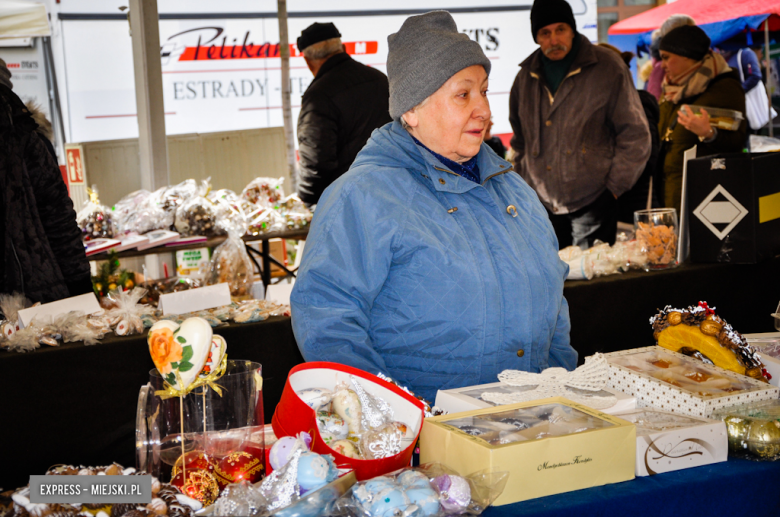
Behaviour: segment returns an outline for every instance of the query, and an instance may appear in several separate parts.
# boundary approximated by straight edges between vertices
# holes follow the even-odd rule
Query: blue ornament
[[[273,469],[278,470],[288,463],[294,445],[297,439],[292,436],[280,437],[277,442],[274,443],[269,454],[269,461]]]
[[[376,494],[369,511],[371,517],[394,517],[396,510],[404,510],[410,503],[406,495],[401,489],[395,488],[387,488]]]
[[[364,485],[367,492],[372,495],[376,495],[381,491],[390,488],[398,488],[396,482],[392,478],[384,476],[380,476],[367,481]]]
[[[417,505],[421,509],[423,516],[427,517],[436,516],[440,509],[439,497],[435,490],[434,490],[429,486],[425,488],[412,488],[405,491],[406,495],[411,503]]]
[[[407,470],[398,475],[396,481],[405,488],[410,488],[414,487],[421,488],[430,488],[430,483],[427,477],[423,474],[417,471],[411,470]]]
[[[315,453],[303,453],[299,458],[297,478],[298,483],[303,490],[310,491],[318,489],[327,484],[332,476],[331,471],[331,465],[326,458]]]

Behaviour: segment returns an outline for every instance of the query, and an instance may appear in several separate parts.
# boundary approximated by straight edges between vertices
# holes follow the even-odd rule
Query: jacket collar
[[[402,146],[411,154],[415,154],[415,158],[422,158],[422,165],[426,171],[420,171],[423,179],[431,182],[433,187],[436,191],[460,194],[465,193],[484,184],[492,178],[512,170],[511,164],[497,156],[486,144],[482,144],[478,157],[478,164],[482,183],[478,184],[451,171],[429,152],[415,143],[408,131],[403,128],[399,121],[394,121],[391,129],[400,140],[411,143],[411,148],[406,145]]]
[[[312,82],[316,81],[325,75],[330,71],[343,63],[347,61],[351,61],[353,59],[345,52],[341,52],[331,56],[325,61],[319,70]]]
[[[576,34],[579,39],[579,52],[572,64],[569,74],[593,65],[597,63],[598,59],[592,43],[583,34]],[[541,78],[542,70],[542,50],[539,48],[520,64],[521,69],[525,69]]]
[[[424,183],[429,182],[435,191],[454,193],[465,193],[479,186],[479,185],[450,171],[429,152],[415,144],[409,132],[403,128],[400,122],[396,120],[374,131],[371,137],[352,165],[353,168],[359,165],[373,165],[407,170],[419,181]],[[511,164],[497,156],[484,142],[477,158],[483,187],[494,178],[512,170]]]

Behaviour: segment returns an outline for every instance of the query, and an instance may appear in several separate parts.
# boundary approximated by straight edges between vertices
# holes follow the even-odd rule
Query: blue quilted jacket
[[[574,369],[578,358],[569,341],[570,321],[562,287],[569,268],[558,258],[556,235],[536,194],[510,166],[483,144],[478,159],[483,184],[474,183],[445,169],[430,153],[417,146],[397,121],[376,129],[348,172],[326,189],[318,205],[291,298],[293,327],[297,342],[306,361],[334,361],[375,373],[384,373],[432,402],[438,390],[498,381],[496,375],[507,368],[537,372],[552,365]]]

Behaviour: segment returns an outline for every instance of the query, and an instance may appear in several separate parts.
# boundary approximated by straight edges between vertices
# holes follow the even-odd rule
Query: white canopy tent
[[[51,36],[51,31],[45,5],[41,3],[22,0],[3,0],[0,4],[0,38],[4,39],[11,38],[26,38],[42,36]]]

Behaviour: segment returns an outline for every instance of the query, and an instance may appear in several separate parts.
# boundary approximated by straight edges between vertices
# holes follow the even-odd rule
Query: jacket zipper
[[[567,78],[571,77],[580,73],[582,69],[580,68],[575,70],[568,73],[561,82],[558,89],[560,90],[560,87]],[[554,95],[550,91],[547,85],[543,85],[548,97],[551,106],[554,102]],[[539,75],[531,71],[530,74],[534,79],[540,80]]]

